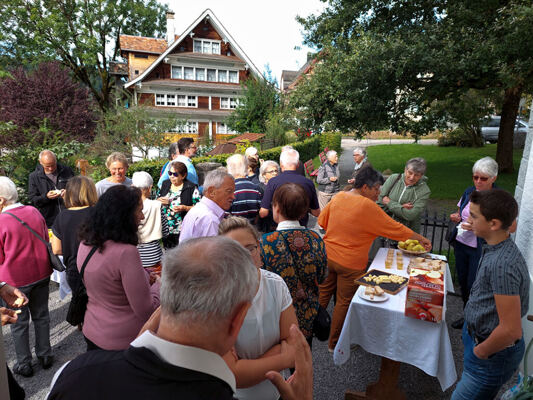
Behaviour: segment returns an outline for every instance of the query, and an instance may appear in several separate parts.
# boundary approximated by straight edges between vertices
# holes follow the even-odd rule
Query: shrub
[[[326,133],[319,135],[315,135],[303,141],[291,144],[300,154],[300,160],[304,162],[317,156],[326,146],[339,152],[341,149],[341,133]],[[167,161],[166,159],[153,159],[149,160],[145,160],[133,163],[129,168],[128,175],[130,175],[137,171],[146,171],[152,176],[155,182],[159,179],[161,169]],[[218,162],[225,165],[226,159],[232,154],[222,154],[212,156],[196,157],[192,159],[193,164],[205,162]],[[259,152],[259,157],[264,160],[272,160],[279,161],[279,159],[282,147],[280,146]]]
[[[472,135],[467,133],[463,128],[459,127],[452,130],[448,131],[444,134],[438,138],[438,145],[442,147],[454,146],[461,147],[473,147],[478,146]]]

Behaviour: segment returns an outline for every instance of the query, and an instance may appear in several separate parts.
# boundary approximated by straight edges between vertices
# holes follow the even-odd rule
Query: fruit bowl
[[[397,248],[401,251],[406,254],[413,255],[422,255],[427,253],[429,251],[425,250],[426,249],[420,251],[416,251],[404,249],[398,246]]]

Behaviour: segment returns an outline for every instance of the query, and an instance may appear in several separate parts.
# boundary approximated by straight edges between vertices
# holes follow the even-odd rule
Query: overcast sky
[[[267,62],[279,83],[282,70],[296,70],[305,64],[307,53],[310,49],[302,45],[303,37],[301,31],[301,25],[294,20],[297,15],[304,16],[316,13],[324,8],[325,4],[318,0],[271,0],[267,2],[252,0],[196,0],[192,1],[172,0],[159,0],[163,3],[167,3],[170,9],[175,12],[176,33],[181,34],[206,8],[210,8],[230,34],[260,71],[264,72]],[[300,46],[301,50],[294,50],[295,46]]]

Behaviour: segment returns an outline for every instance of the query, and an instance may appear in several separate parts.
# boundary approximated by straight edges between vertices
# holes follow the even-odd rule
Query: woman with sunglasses
[[[483,239],[477,237],[472,231],[471,225],[467,223],[470,213],[470,196],[473,191],[480,191],[489,190],[495,187],[494,183],[497,178],[498,172],[498,165],[495,160],[490,157],[485,157],[475,162],[472,170],[474,186],[467,188],[457,204],[459,208],[457,212],[450,215],[450,220],[457,224],[457,234],[451,243],[454,247],[456,267],[464,306],[467,303],[471,288],[475,280],[477,268],[481,254]],[[465,319],[461,318],[452,323],[452,328],[461,329]]]
[[[163,239],[163,244],[166,249],[174,247],[178,245],[181,228],[183,219],[187,213],[200,199],[200,194],[197,186],[193,183],[187,180],[187,168],[185,164],[179,161],[172,161],[168,173],[170,179],[163,181],[161,188],[158,194],[158,199],[163,205],[163,211],[167,219],[169,231],[169,235]]]

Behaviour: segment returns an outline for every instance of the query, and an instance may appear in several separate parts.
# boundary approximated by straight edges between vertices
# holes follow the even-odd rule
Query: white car
[[[501,117],[499,116],[491,116],[481,127],[481,133],[484,140],[495,144],[498,140],[498,136]],[[527,135],[529,129],[528,124],[521,120],[516,120],[514,134],[517,135]]]

